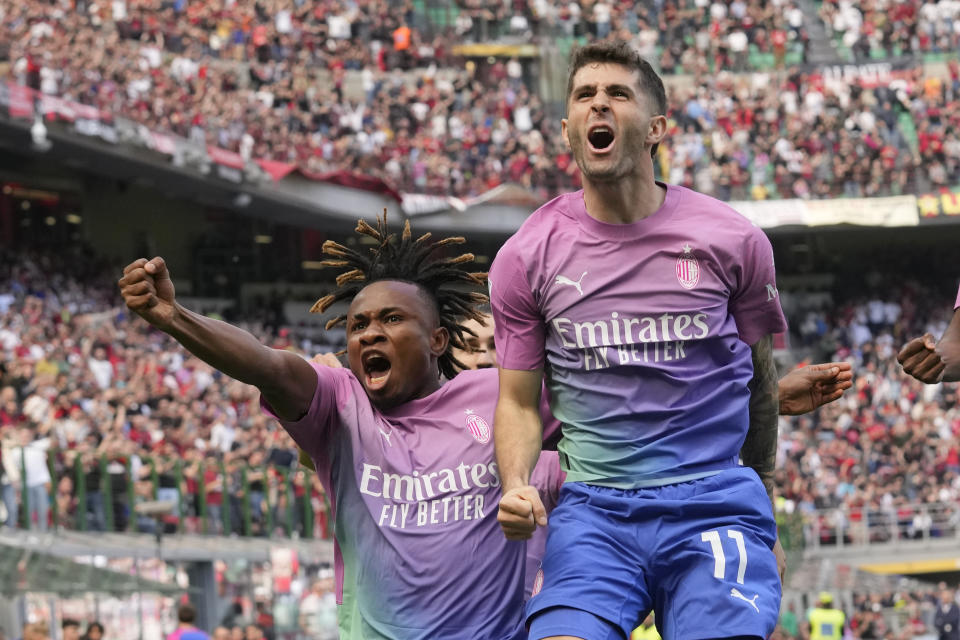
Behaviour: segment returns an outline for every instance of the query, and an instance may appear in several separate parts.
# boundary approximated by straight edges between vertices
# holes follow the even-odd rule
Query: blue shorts
[[[542,590],[527,603],[529,640],[536,640],[555,635],[573,635],[589,640],[624,639],[653,610],[663,640],[698,640],[747,636],[765,638],[771,634],[780,615],[781,587],[773,547],[777,534],[770,501],[756,473],[751,468],[737,467],[703,479],[660,487],[625,490],[578,483],[564,484],[557,507],[552,511],[544,560]]]

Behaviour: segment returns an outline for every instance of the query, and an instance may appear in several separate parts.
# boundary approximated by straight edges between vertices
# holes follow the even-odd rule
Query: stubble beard
[[[627,148],[616,150],[613,156],[604,156],[600,161],[591,161],[590,154],[586,137],[575,136],[570,138],[571,146],[575,160],[580,170],[582,177],[593,182],[606,183],[613,182],[623,179],[631,173],[635,164],[626,150],[637,146],[642,150],[642,141],[636,141],[636,144],[631,144],[633,136],[626,134],[616,144],[627,144]]]

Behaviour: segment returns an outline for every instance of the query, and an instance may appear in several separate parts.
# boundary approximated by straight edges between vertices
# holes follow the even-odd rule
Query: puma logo
[[[574,281],[567,277],[562,275],[557,275],[555,281],[556,285],[566,285],[573,286],[578,292],[582,297],[583,293],[581,286],[582,281],[587,274],[587,271],[584,271],[578,280]]]
[[[385,431],[381,428],[378,428],[381,434],[387,442],[388,446],[392,447],[392,443],[390,439],[392,435],[392,431]]]
[[[749,604],[759,613],[759,609],[756,603],[759,594],[755,594],[751,600],[747,598],[736,588],[731,588],[730,595],[735,598],[740,599]]]

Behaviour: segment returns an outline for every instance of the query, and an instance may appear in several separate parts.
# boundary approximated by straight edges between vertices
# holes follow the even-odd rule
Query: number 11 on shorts
[[[719,530],[709,530],[701,533],[701,540],[710,544],[714,559],[714,578],[721,580],[725,579],[726,559],[721,540],[721,536]],[[739,556],[739,564],[736,578],[737,584],[743,584],[747,565],[747,554],[742,532],[734,529],[726,529],[727,536],[735,541]]]

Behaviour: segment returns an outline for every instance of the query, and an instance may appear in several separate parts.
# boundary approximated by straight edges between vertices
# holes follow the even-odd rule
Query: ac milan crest
[[[474,413],[472,409],[466,409],[466,426],[475,440],[482,444],[486,444],[490,441],[491,433],[490,426],[484,418]]]
[[[537,595],[541,590],[543,586],[544,576],[543,568],[539,568],[537,572],[532,588],[531,596]]]
[[[683,252],[678,259],[676,265],[676,275],[679,282],[684,289],[691,289],[695,287],[699,281],[700,275],[700,266],[689,245],[687,243],[683,248]]]

